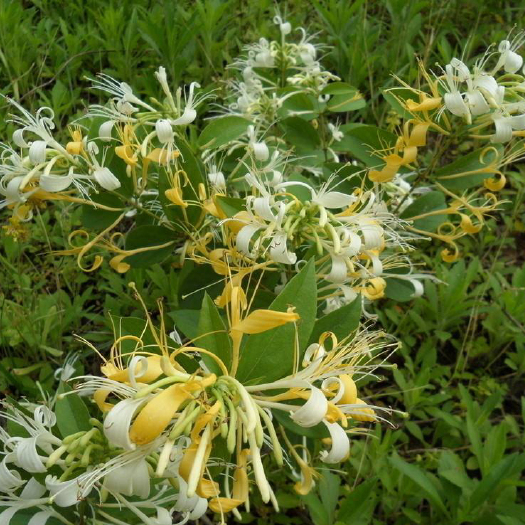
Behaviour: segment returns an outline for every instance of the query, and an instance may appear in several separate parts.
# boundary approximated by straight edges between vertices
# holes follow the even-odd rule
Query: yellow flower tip
[[[83,144],[80,140],[80,142],[76,142],[71,141],[73,142],[68,142],[66,146],[66,151],[70,154],[74,155],[78,155],[82,153],[83,149]]]
[[[188,208],[188,203],[183,200],[181,190],[177,188],[171,188],[165,191],[165,195],[168,200],[174,204],[175,204],[184,208]]]
[[[488,189],[492,191],[499,191],[505,187],[506,181],[506,177],[502,174],[501,173],[497,179],[492,178],[488,178],[484,180],[484,186]]]
[[[388,182],[392,180],[396,175],[398,170],[404,163],[403,158],[396,154],[392,154],[387,156],[382,158],[382,159],[386,164],[380,171],[376,170],[370,170],[368,175],[369,179],[373,182],[380,183]]]
[[[180,152],[177,150],[171,152],[171,155],[168,150],[164,148],[156,148],[149,153],[146,157],[147,160],[152,161],[161,165],[166,165],[173,160],[180,156]]]
[[[201,497],[208,499],[218,495],[220,490],[218,483],[211,480],[205,478],[201,478],[197,487],[196,494]],[[227,499],[225,498],[214,498],[217,499]]]
[[[354,413],[350,415],[355,420],[363,422],[372,422],[376,421],[375,411],[371,408],[367,407],[360,407],[355,409]],[[356,404],[361,404],[366,405],[366,403],[357,397]]]
[[[115,147],[115,152],[117,156],[123,160],[127,164],[131,166],[135,166],[138,161],[136,157],[133,153],[132,147],[128,145],[124,145]]]
[[[226,513],[230,512],[237,507],[243,503],[243,500],[234,499],[232,498],[217,497],[210,500],[208,506],[213,512],[218,513]]]
[[[368,281],[365,286],[361,288],[361,292],[367,299],[374,300],[382,298],[384,295],[384,291],[386,287],[386,281],[380,277],[376,277]]]
[[[440,97],[429,97],[424,93],[420,93],[420,102],[418,103],[411,99],[408,99],[405,104],[406,108],[410,111],[413,112],[428,111],[436,109],[441,106],[442,98]]]
[[[243,210],[234,215],[234,217],[224,222],[225,226],[233,233],[236,234],[245,226],[251,221],[250,214],[246,211]]]
[[[112,409],[114,405],[109,403],[105,402],[108,396],[112,391],[108,389],[97,389],[93,395],[93,399],[99,408],[102,412],[108,412]]]
[[[357,388],[355,383],[349,374],[343,374],[339,376],[339,378],[343,384],[344,388],[344,393],[338,402],[338,404],[355,404],[357,397]]]
[[[446,248],[441,251],[441,256],[443,261],[446,262],[450,263],[454,262],[458,260],[460,256],[459,252],[457,249],[453,252]]]
[[[192,397],[191,390],[195,390],[199,388],[188,384],[175,384],[165,389],[146,404],[134,421],[130,429],[130,440],[137,444],[141,445],[149,443],[161,434],[168,426],[176,413],[183,402]]]
[[[462,214],[460,214],[461,218],[461,222],[460,225],[463,230],[467,233],[471,234],[478,233],[483,227],[483,223],[476,225],[473,224],[471,219],[468,215]]]
[[[255,334],[267,331],[277,327],[281,326],[290,322],[294,322],[299,320],[300,316],[289,308],[287,312],[282,312],[270,310],[255,310],[240,322],[231,327],[231,330],[240,332],[244,334]]]
[[[132,267],[127,263],[123,262],[123,259],[127,256],[125,255],[120,255],[112,258],[109,263],[112,268],[119,273],[125,273]]]

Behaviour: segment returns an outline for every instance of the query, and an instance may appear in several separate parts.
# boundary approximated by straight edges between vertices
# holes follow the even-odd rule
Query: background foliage
[[[420,263],[431,261],[444,285],[426,281],[425,296],[412,302],[394,304],[385,299],[374,305],[383,327],[403,342],[403,348],[394,358],[398,368],[367,392],[371,400],[409,412],[407,420],[394,419],[394,427],[379,425],[369,437],[354,441],[350,460],[337,471],[326,471],[315,492],[302,499],[291,492],[278,494],[284,512],[278,516],[257,505],[244,523],[381,524],[488,524],[517,525],[525,522],[522,473],[525,466],[524,440],[525,302],[524,208],[525,176],[518,165],[503,193],[509,201],[494,218],[492,225],[470,241],[468,256],[451,266],[442,262],[431,244]],[[27,108],[49,105],[63,124],[82,113],[87,101],[78,97],[88,84],[86,78],[101,70],[131,84],[142,94],[149,94],[154,70],[162,63],[175,83],[195,81],[221,89],[229,73],[224,67],[245,43],[273,33],[273,1],[232,0],[103,2],[99,0],[80,2],[0,0],[0,92],[22,101]],[[73,259],[54,256],[50,247],[66,247],[67,235],[80,219],[67,207],[43,209],[30,229],[31,242],[2,235],[0,242],[0,391],[37,397],[36,379],[46,388],[53,388],[53,369],[67,351],[86,349],[72,337],[76,333],[103,347],[109,343],[112,316],[140,316],[126,285],[132,280],[153,309],[157,297],[166,297],[168,312],[180,306],[184,290],[171,268],[158,265],[129,271],[124,277],[104,268],[95,274],[83,274]],[[466,47],[466,55],[475,55],[480,46],[501,40],[512,26],[525,27],[525,7],[513,1],[369,1],[280,1],[281,10],[291,22],[319,32],[318,40],[330,44],[324,65],[360,90],[370,103],[362,110],[351,113],[351,118],[388,127],[397,121],[381,92],[394,85],[394,74],[413,84],[417,80],[416,53],[431,67],[437,62],[446,63]],[[10,132],[5,105],[1,104],[0,137]],[[94,366],[89,359],[82,362],[85,371]]]

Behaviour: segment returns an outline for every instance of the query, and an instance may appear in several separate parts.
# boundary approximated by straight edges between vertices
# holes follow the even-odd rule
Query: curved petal
[[[258,230],[262,228],[261,226],[254,224],[249,224],[241,228],[236,238],[236,246],[237,250],[245,254],[245,255],[252,256],[252,253],[249,246],[252,238]]]
[[[94,171],[93,175],[96,181],[105,189],[109,191],[112,191],[120,188],[121,184],[117,177],[106,167],[101,167]]]
[[[270,197],[258,197],[253,200],[253,208],[256,214],[266,220],[272,222],[276,220],[276,216],[272,209],[270,205]]]
[[[46,468],[36,448],[38,436],[37,437],[27,438],[21,438],[16,448],[16,465],[31,473],[39,473],[46,472]]]
[[[114,126],[115,122],[116,121],[109,120],[105,122],[99,127],[99,136],[100,140],[107,142],[111,141],[112,139],[112,130]]]
[[[295,264],[297,261],[297,257],[295,253],[288,251],[287,246],[287,234],[283,232],[284,233],[276,233],[270,245],[270,255],[272,259],[276,262],[286,264]]]
[[[329,423],[325,421],[325,425],[330,433],[331,440],[332,442],[330,452],[322,451],[320,455],[321,459],[324,463],[338,463],[346,459],[350,450],[350,442],[348,436],[342,427],[337,423]]]
[[[290,416],[292,420],[301,426],[306,428],[315,426],[323,420],[328,409],[328,402],[322,391],[318,387],[311,386],[311,392],[307,402]]]
[[[382,247],[383,241],[383,230],[380,226],[372,224],[366,224],[361,226],[361,229],[364,240],[365,249],[369,250],[378,249]]]
[[[5,457],[0,464],[0,492],[10,492],[16,489],[25,484],[25,480],[22,479],[19,473],[15,470],[10,470],[7,466],[7,462]]]
[[[16,129],[12,136],[13,141],[18,147],[23,148],[28,148],[29,144],[27,143],[23,137],[24,129]]]
[[[504,64],[504,68],[507,73],[515,74],[522,66],[523,64],[523,57],[513,51],[507,50]]]
[[[110,492],[122,494],[128,496],[137,496],[144,499],[148,497],[150,492],[150,479],[147,462],[142,456],[136,460],[128,463],[108,473],[104,479],[104,486]]]
[[[486,113],[490,111],[490,107],[483,96],[479,90],[473,90],[466,94],[470,110],[473,116],[477,116]]]
[[[173,125],[187,125],[193,122],[196,118],[197,114],[196,110],[190,107],[186,106],[182,115],[178,118],[169,122]]]
[[[494,122],[496,130],[496,132],[491,138],[491,142],[496,143],[501,143],[508,142],[512,137],[512,124],[510,118],[501,116],[499,117],[493,117]]]
[[[73,181],[73,173],[70,172],[68,175],[64,175],[46,174],[41,175],[39,181],[39,186],[44,190],[50,192],[58,192],[63,191],[69,187]]]
[[[41,484],[34,478],[31,478],[27,483],[21,493],[20,498],[25,500],[38,499],[42,497],[46,493],[46,488]]]
[[[50,493],[55,504],[61,507],[67,507],[75,505],[82,499],[81,491],[78,482],[77,478],[67,481],[61,482],[56,476],[48,475],[45,479],[45,484]]]
[[[136,446],[130,439],[129,434],[131,422],[135,414],[147,401],[147,399],[125,399],[116,404],[108,413],[104,421],[104,433],[106,437],[111,443],[120,447],[126,450],[134,450]]]
[[[29,158],[32,164],[39,164],[45,162],[46,154],[46,149],[47,145],[45,141],[40,140],[32,142],[32,143],[29,149]]]
[[[329,209],[334,208],[342,208],[346,207],[355,202],[356,198],[355,196],[346,194],[341,192],[331,191],[332,192],[320,193],[317,197],[312,200],[312,202],[319,204]]]
[[[346,258],[342,256],[338,255],[331,255],[331,269],[330,273],[326,276],[326,280],[336,283],[341,283],[345,281],[347,277],[347,273]]]
[[[33,515],[27,525],[44,525],[46,524],[48,519],[54,516],[53,515],[50,511],[44,510]]]
[[[264,161],[268,160],[269,156],[269,150],[267,146],[264,142],[254,142],[252,143],[252,147],[254,154],[255,158],[260,161]]]
[[[456,92],[454,93],[446,93],[444,96],[444,100],[446,108],[454,115],[461,117],[466,116],[470,114],[469,110],[460,92]]]

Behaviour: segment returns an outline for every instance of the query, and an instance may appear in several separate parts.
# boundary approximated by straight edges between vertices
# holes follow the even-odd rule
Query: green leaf
[[[439,191],[431,191],[426,193],[414,200],[401,214],[401,218],[409,220],[415,217],[435,211],[446,209],[446,202],[445,195]],[[440,225],[447,220],[447,214],[436,215],[415,219],[413,223],[414,228],[430,232],[435,232]]]
[[[284,133],[284,138],[294,146],[300,150],[309,150],[318,148],[320,144],[320,139],[317,132],[310,123],[299,117],[290,117],[283,120],[280,124]]]
[[[419,102],[417,95],[411,90],[406,88],[392,88],[394,89],[384,90],[383,89],[382,94],[386,101],[399,116],[405,119],[409,119],[413,118],[410,112],[406,110],[396,98],[396,97],[404,101],[411,99],[417,102]]]
[[[343,82],[334,82],[325,87],[322,93],[325,94],[332,95],[327,104],[327,109],[332,112],[345,112],[360,109],[366,106],[366,102],[355,87]]]
[[[169,316],[175,321],[175,328],[190,340],[196,338],[199,332],[199,310],[183,309],[169,312]]]
[[[231,340],[227,332],[226,327],[213,301],[206,292],[204,297],[199,319],[197,346],[201,347],[211,352],[222,360],[227,369],[231,369],[232,347]],[[210,356],[203,354],[202,358],[209,370],[219,375],[223,373],[215,360]]]
[[[376,478],[371,478],[355,487],[347,497],[342,502],[337,516],[339,520],[349,525],[357,522],[358,519],[362,517],[366,508],[373,505],[375,490],[375,486],[377,482]]]
[[[59,431],[63,438],[69,435],[82,431],[89,431],[92,427],[89,421],[90,417],[89,411],[80,396],[74,393],[69,393],[61,399],[60,394],[72,391],[72,388],[62,382],[56,391],[59,395],[55,409],[57,420],[57,424]]]
[[[175,240],[176,233],[169,229],[160,226],[148,225],[137,227],[130,231],[126,237],[125,246],[126,250],[132,250],[140,248],[159,246]],[[134,267],[143,268],[162,261],[172,253],[173,249],[173,243],[162,248],[154,249],[132,255],[124,260]]]
[[[319,493],[324,507],[329,517],[328,524],[334,523],[335,517],[335,511],[338,503],[341,479],[338,475],[334,474],[328,470],[324,470],[321,475],[321,479],[319,485]]]
[[[246,203],[245,199],[231,197],[227,197],[223,195],[218,195],[216,198],[216,203],[221,209],[228,217],[232,217],[239,212],[246,209]]]
[[[448,512],[435,486],[425,472],[416,466],[408,463],[398,456],[393,456],[389,458],[389,460],[393,467],[397,469],[402,474],[406,476],[414,482],[426,495],[428,500],[440,509],[444,514],[448,515]]]
[[[292,116],[296,116],[299,112],[302,119],[311,120],[317,116],[318,112],[315,108],[319,105],[313,96],[302,93],[295,93],[295,94],[286,99],[277,112],[278,116],[283,119]],[[277,95],[280,97],[285,96],[292,92],[296,91],[296,87],[290,86],[289,87],[279,90]]]
[[[493,146],[490,148],[485,148],[477,150],[465,155],[436,171],[432,178],[448,189],[455,190],[461,190],[479,186],[485,178],[492,177],[498,168],[498,159],[500,159],[502,154],[502,150],[501,146]]]
[[[360,297],[348,304],[332,312],[317,320],[314,326],[309,342],[312,343],[317,342],[322,333],[329,331],[333,332],[339,340],[342,340],[358,328],[361,316],[362,309]]]
[[[305,502],[308,509],[314,525],[330,525],[333,523],[330,519],[329,514],[323,503],[320,500],[315,493],[312,492],[300,498]]]
[[[112,211],[101,209],[91,205],[82,205],[82,216],[81,220],[82,224],[85,228],[96,230],[102,230],[108,227],[117,220],[122,211]],[[110,207],[119,208],[123,208],[123,203],[116,195],[109,193],[100,193],[91,195],[91,200],[95,203],[101,204]]]
[[[294,360],[295,328],[293,322],[262,333],[249,336],[246,344],[241,351],[237,379],[243,383],[257,378],[261,381],[268,382],[278,379],[292,372]],[[300,352],[304,351],[314,324],[317,305],[317,292],[314,262],[312,258],[301,270],[298,274],[291,279],[276,299],[272,303],[268,309],[276,311],[286,311],[289,306],[294,306],[301,319],[297,323]]]
[[[525,454],[519,454],[515,453],[508,456],[491,468],[487,475],[483,477],[482,481],[478,485],[471,495],[469,502],[470,509],[475,509],[489,499],[494,500],[491,497],[499,486],[505,480],[522,472],[525,468]]]
[[[406,302],[414,299],[415,288],[410,282],[404,279],[397,279],[393,277],[385,278],[386,285],[385,294],[389,299],[392,299],[398,302]]]
[[[241,117],[232,115],[219,118],[212,120],[204,129],[198,139],[198,146],[201,148],[217,148],[234,140],[246,133],[248,126],[252,124],[250,121]]]
[[[349,124],[340,127],[344,133],[344,137],[337,145],[337,150],[348,152],[368,166],[378,169],[384,164],[379,155],[373,153],[377,151],[382,151],[386,148],[392,147],[395,145],[397,138],[394,134],[374,126],[357,124]]]

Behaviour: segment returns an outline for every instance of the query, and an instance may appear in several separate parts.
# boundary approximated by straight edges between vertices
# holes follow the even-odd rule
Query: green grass
[[[393,360],[398,367],[381,382],[369,386],[369,399],[408,412],[408,419],[393,417],[393,427],[379,425],[370,437],[353,441],[350,461],[335,473],[326,473],[313,494],[301,499],[290,491],[278,494],[284,512],[276,516],[255,502],[252,514],[243,523],[384,524],[442,524],[517,525],[525,523],[524,483],[518,476],[524,465],[525,273],[523,246],[525,235],[524,176],[519,165],[503,195],[508,201],[480,236],[466,241],[467,259],[451,266],[439,261],[438,248],[430,246],[424,258],[446,284],[427,283],[424,297],[409,303],[380,302],[375,309],[384,328],[404,343]],[[204,86],[220,87],[229,73],[224,67],[245,43],[273,32],[273,2],[244,0],[185,2],[101,2],[16,1],[0,0],[0,92],[23,102],[26,107],[51,106],[62,125],[80,115],[88,102],[80,97],[89,83],[86,78],[103,71],[132,84],[143,95],[153,92],[151,71],[164,64],[175,84],[197,80]],[[73,259],[54,256],[51,249],[67,248],[67,235],[81,222],[67,207],[45,208],[27,228],[27,238],[16,241],[3,234],[0,240],[0,387],[3,392],[37,396],[34,379],[52,388],[52,370],[67,352],[85,349],[72,335],[79,334],[107,349],[111,323],[105,314],[132,316],[139,312],[126,287],[133,280],[152,309],[158,296],[175,306],[177,294],[174,283],[163,276],[171,270],[158,266],[120,276],[106,269],[94,274],[81,273]],[[430,68],[464,52],[474,56],[481,46],[502,38],[514,24],[525,27],[525,9],[516,2],[436,1],[292,1],[279,4],[291,22],[319,33],[318,40],[328,42],[325,66],[361,90],[371,103],[351,117],[386,125],[389,110],[381,91],[394,85],[394,74],[414,83],[417,78],[416,53]],[[13,131],[6,121],[7,107],[1,101],[0,138]],[[42,366],[24,376],[12,371],[37,363]],[[274,479],[280,479],[282,472],[273,472]]]

